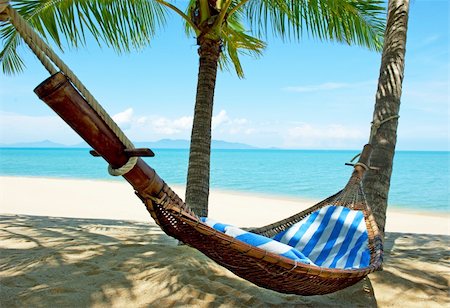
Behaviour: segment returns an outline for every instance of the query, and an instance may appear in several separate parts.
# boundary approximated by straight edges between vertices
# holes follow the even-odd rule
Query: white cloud
[[[68,145],[76,144],[82,141],[80,137],[62,120],[56,116],[31,116],[13,113],[3,112],[0,111],[0,143],[8,144],[22,142],[36,142],[46,140]]]
[[[144,117],[139,118],[136,122],[136,124],[144,125],[150,128],[155,132],[159,134],[166,135],[173,135],[186,133],[190,133],[192,128],[193,118],[192,116],[182,116],[178,118],[169,118],[160,116],[158,117]],[[247,119],[231,119],[227,114],[226,110],[221,110],[220,112],[212,117],[212,130],[215,131],[219,130],[224,131],[230,131],[237,126],[247,124]]]
[[[307,123],[301,123],[301,124],[288,128],[284,142],[284,146],[291,148],[346,148],[361,145],[367,137],[363,132],[363,130],[352,127],[348,127],[338,124],[332,124],[322,127],[316,127]]]
[[[368,127],[359,128],[338,124],[332,124],[321,127],[310,123],[292,123],[281,121],[273,121],[258,123],[242,118],[231,118],[224,109],[214,115],[214,125],[213,138],[235,142],[241,142],[263,147],[273,146],[291,148],[358,148],[367,141]],[[0,143],[29,142],[47,140],[70,145],[82,142],[80,138],[57,116],[46,116],[36,117],[0,112]],[[183,116],[172,118],[161,116],[135,116],[133,109],[129,108],[115,115],[115,120],[122,126],[127,126],[126,133],[132,141],[150,141],[164,138],[189,139],[192,125],[192,116]]]
[[[146,132],[146,136],[150,132],[157,135],[168,136],[179,134],[191,130],[193,118],[190,116],[184,116],[172,119],[162,116],[135,116],[133,108],[128,108],[122,112],[118,113],[112,117],[117,124],[123,129],[134,134],[141,130]]]
[[[403,87],[402,102],[406,103],[401,107],[407,109],[412,108],[429,113],[442,114],[449,113],[448,103],[449,85],[448,81],[442,81],[411,82],[406,81]]]
[[[123,129],[126,129],[130,127],[133,119],[133,113],[134,113],[132,108],[129,108],[124,111],[116,114],[112,116],[112,118],[117,124],[117,125]]]
[[[432,34],[422,40],[420,43],[420,47],[428,46],[428,45],[432,44],[440,39],[442,37],[438,34]]]
[[[290,92],[301,92],[299,93],[311,92],[328,91],[340,89],[344,89],[357,88],[376,84],[376,81],[363,81],[365,82],[346,83],[328,82],[320,84],[315,85],[295,86],[289,86],[282,89]]]
[[[227,123],[230,121],[226,111],[225,110],[221,110],[217,115],[212,117],[212,129],[214,129],[222,124]]]
[[[250,135],[254,134],[258,132],[258,130],[254,128],[249,128],[244,131],[244,132],[246,135]]]
[[[165,135],[173,135],[191,130],[193,118],[189,116],[184,116],[179,118],[173,119],[169,119],[164,117],[152,118],[148,118],[147,122],[154,130],[157,133]]]
[[[140,117],[136,120],[137,124],[145,124],[147,120],[147,117],[143,116],[144,117]]]
[[[250,134],[256,131],[252,128],[249,129],[250,123],[247,119],[243,118],[230,118],[225,110],[221,110],[217,115],[212,117],[212,124],[213,134],[219,138],[225,138],[229,135],[243,134]]]

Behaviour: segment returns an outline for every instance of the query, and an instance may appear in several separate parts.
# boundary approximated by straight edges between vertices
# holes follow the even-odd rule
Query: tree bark
[[[199,40],[199,68],[197,89],[192,131],[191,138],[185,202],[198,216],[206,217],[208,213],[209,184],[210,172],[211,132],[211,127],[215,85],[217,73],[218,62],[220,54],[220,40],[215,40],[204,38]]]
[[[404,65],[406,46],[406,38],[409,7],[409,0],[389,0],[388,7],[388,13],[379,79],[374,113],[373,116],[373,123],[376,124],[386,120],[378,129],[373,127],[369,143],[373,144],[373,152],[371,158],[371,165],[381,169],[368,171],[363,182],[367,199],[372,208],[377,223],[381,231],[384,233],[386,220],[386,213],[388,202],[388,196],[393,165],[393,161],[397,137],[398,118],[396,117],[399,113],[402,90],[402,83],[404,75]]]

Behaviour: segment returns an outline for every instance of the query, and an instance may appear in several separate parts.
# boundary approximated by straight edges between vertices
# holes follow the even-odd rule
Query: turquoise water
[[[343,164],[356,155],[358,151],[294,150],[213,150],[211,166],[211,187],[230,190],[319,199],[325,198],[343,188],[352,170]],[[396,155],[389,199],[390,206],[412,210],[440,212],[449,212],[449,152],[428,152],[398,151]],[[122,180],[108,175],[105,162],[101,159],[90,156],[88,149],[63,148],[59,149],[26,149],[0,148],[0,176],[20,176]],[[184,184],[186,179],[188,155],[188,150],[164,149],[155,149],[156,157],[145,159],[168,184]]]

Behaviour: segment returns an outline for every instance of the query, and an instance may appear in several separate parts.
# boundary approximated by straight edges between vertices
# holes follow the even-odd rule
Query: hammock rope
[[[393,115],[381,120],[376,119],[372,122],[371,123],[371,130],[369,139],[369,143],[372,144],[373,139],[375,136],[379,128],[385,123],[391,120],[397,119],[401,116],[397,115]]]
[[[372,144],[373,139],[377,133],[379,128],[384,124],[389,121],[392,120],[397,119],[401,116],[397,115],[393,115],[381,120],[377,120],[377,119],[371,122],[371,130],[368,144]],[[350,160],[350,163],[346,163],[346,165],[356,167],[354,166],[359,166],[363,167],[366,171],[371,170],[379,170],[379,168],[377,167],[369,166],[369,165],[362,162],[358,162],[354,164],[352,162],[362,154],[360,153],[356,155]]]
[[[29,24],[15,9],[8,5],[4,10],[10,21],[27,44],[49,73],[52,75],[58,72],[55,66],[65,75],[67,76],[72,83],[84,97],[91,107],[101,118],[124,145],[128,149],[134,149],[134,145],[127,137],[96,99],[74,73],[52,49],[34,30]],[[115,169],[111,166],[108,167],[108,171],[111,175],[116,176],[124,175],[134,167],[137,161],[137,157],[130,157],[127,163],[119,168]]]
[[[124,175],[133,169],[136,164],[138,160],[138,157],[130,157],[129,159],[122,167],[114,169],[110,164],[108,167],[108,173],[112,176],[122,176]]]

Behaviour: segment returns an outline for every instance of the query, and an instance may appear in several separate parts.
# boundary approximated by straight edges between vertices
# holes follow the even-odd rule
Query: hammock
[[[142,200],[152,217],[165,233],[197,249],[216,262],[243,278],[259,286],[280,292],[304,295],[316,295],[334,292],[354,284],[372,272],[381,269],[383,252],[382,237],[364,195],[361,180],[368,166],[372,146],[366,145],[348,183],[342,191],[291,217],[264,227],[244,230],[204,218],[197,217],[160,177],[138,156],[152,156],[152,151],[144,149],[135,149],[133,145],[73,73],[11,6],[0,4],[0,20],[10,21],[52,76],[35,88],[35,93],[86,141],[94,150],[95,155],[101,156],[110,164],[109,171],[112,175],[122,175],[134,188],[137,196]]]

